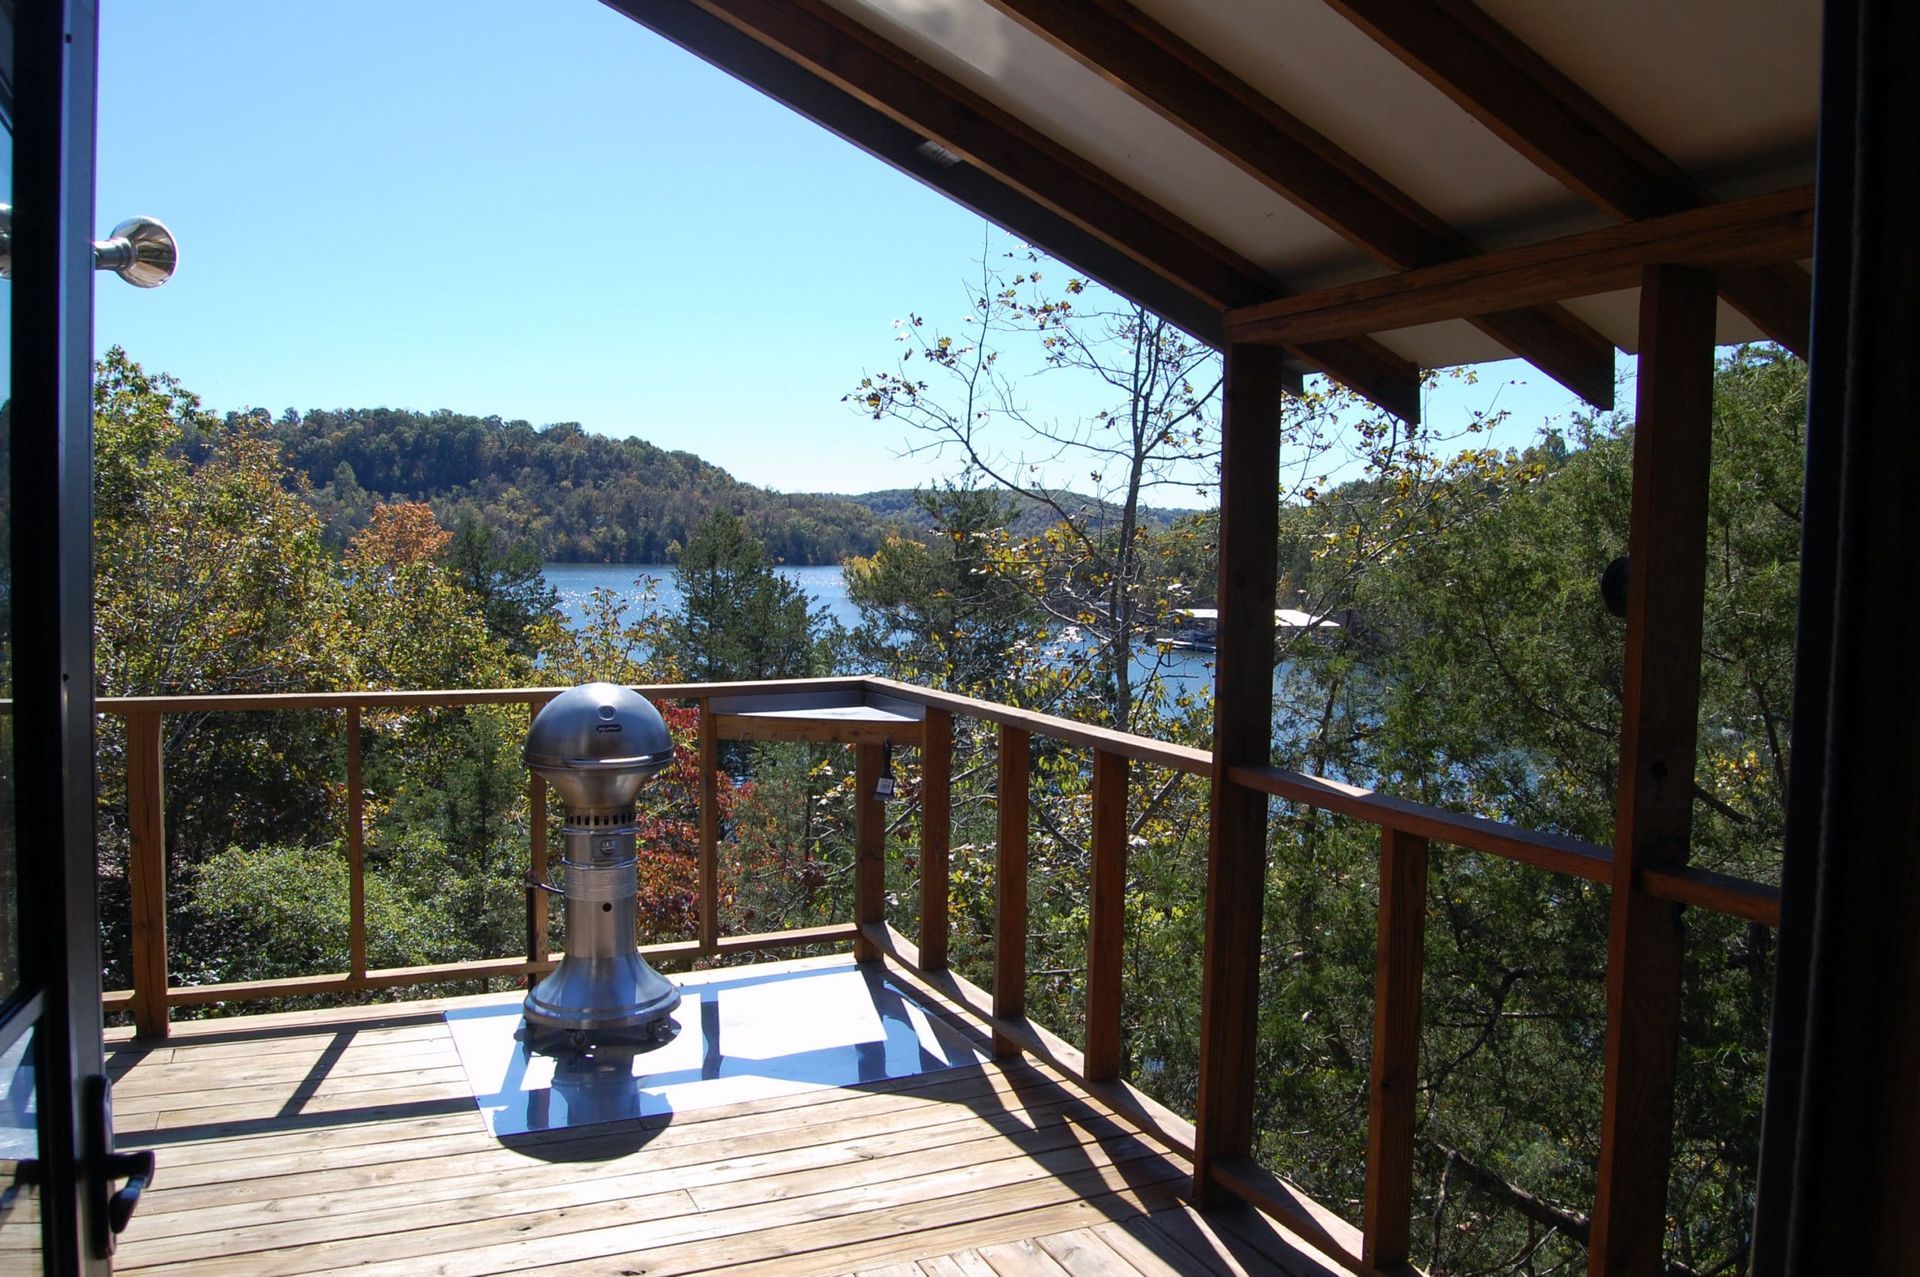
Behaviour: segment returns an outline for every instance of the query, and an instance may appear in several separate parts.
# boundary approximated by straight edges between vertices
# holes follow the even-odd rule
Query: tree
[[[533,666],[491,635],[473,600],[438,560],[449,539],[425,505],[380,506],[342,559],[327,549],[305,485],[287,470],[258,413],[214,418],[168,376],[147,373],[116,348],[99,364],[95,385],[96,671],[101,695],[314,691],[359,687],[453,687],[520,683]],[[326,714],[179,714],[165,717],[167,870],[182,889],[168,900],[174,968],[188,981],[274,975],[281,958],[235,931],[260,925],[296,938],[345,916],[338,840],[344,802],[339,722]],[[460,923],[415,941],[373,934],[376,951],[450,959],[497,950],[503,919],[518,916],[518,894],[502,863],[514,847],[513,825],[526,786],[514,743],[523,729],[488,710],[367,714],[367,784],[380,798],[369,805],[367,844],[373,924],[432,913]],[[108,717],[98,739],[103,916],[109,968],[126,961],[125,743],[116,718]],[[278,864],[299,891],[239,898],[233,881]]]
[[[1143,516],[1149,497],[1203,499],[1217,484],[1220,363],[1216,353],[1150,312],[1075,276],[1053,294],[1028,250],[1009,276],[985,261],[957,335],[934,330],[916,313],[897,325],[902,350],[894,369],[864,375],[845,400],[873,417],[902,423],[914,434],[908,453],[954,456],[965,487],[982,481],[1050,513],[1052,525],[1031,538],[1002,533],[992,569],[1019,582],[1061,635],[1082,641],[1098,688],[1096,711],[1120,728],[1134,724],[1144,702],[1137,684],[1151,679],[1152,636],[1199,593],[1210,592],[1208,563],[1194,581],[1193,524],[1161,542]],[[1282,428],[1289,448],[1289,487],[1310,491],[1335,424],[1354,422],[1364,442],[1389,449],[1398,429],[1385,414],[1364,412],[1345,392],[1327,390],[1289,399]],[[1077,407],[1055,416],[1028,407],[1037,377],[1066,390]],[[1070,474],[1076,491],[1054,485]]]
[[[807,592],[781,576],[768,561],[763,545],[748,532],[737,517],[719,510],[705,520],[681,553],[674,575],[681,597],[679,609],[666,623],[666,639],[689,680],[707,682],[804,677],[821,671],[829,618],[824,609],[809,613]]]
[[[441,558],[457,585],[477,600],[489,632],[516,654],[529,659],[552,639],[558,620],[559,593],[544,580],[541,559],[532,547],[487,526],[481,517],[471,509],[462,509]]]
[[[376,505],[371,522],[350,543],[342,566],[346,580],[345,617],[357,651],[360,679],[366,686],[448,688],[502,685],[531,670],[529,661],[517,660],[491,632],[475,598],[465,594],[440,556],[452,539],[425,504]]]
[[[452,537],[439,523],[431,507],[425,503],[403,502],[395,504],[380,503],[374,507],[369,524],[355,536],[350,544],[350,556],[365,565],[399,568],[431,561],[446,548]]]
[[[315,618],[336,611],[339,600],[318,524],[298,485],[286,485],[277,449],[250,415],[219,422],[201,410],[198,399],[166,375],[149,375],[116,346],[99,363],[94,390],[95,454],[95,670],[100,695],[311,690],[340,686],[351,675],[352,657]],[[191,433],[205,456],[197,465],[188,462],[182,440]]]
[[[457,531],[469,517],[527,552],[533,561],[666,562],[670,546],[687,542],[708,512],[723,507],[737,513],[780,563],[825,563],[873,550],[886,527],[858,500],[833,496],[777,493],[740,482],[688,453],[665,451],[638,439],[613,439],[565,422],[538,429],[526,421],[385,409],[337,409],[285,414],[270,427],[293,469],[312,485],[330,546],[341,547],[368,521],[374,501],[429,503],[442,524]]]
[[[276,450],[251,416],[219,422],[171,377],[148,373],[116,347],[95,366],[94,403],[95,678],[100,696],[328,690],[350,685],[356,664],[336,622],[345,605],[316,521],[296,486],[285,485]],[[213,848],[273,838],[277,829],[313,827],[325,818],[332,759],[331,735],[317,718],[180,715],[168,716],[166,725],[168,872],[180,879]],[[104,937],[109,969],[123,969],[127,951],[126,890],[125,738],[119,718],[103,718],[97,741]],[[186,949],[193,942],[187,918],[175,916],[176,933]]]
[[[1164,320],[1079,278],[1068,278],[1061,296],[1046,292],[1038,268],[999,275],[983,256],[981,277],[959,337],[928,331],[917,314],[898,325],[904,348],[895,370],[866,375],[846,398],[874,417],[902,421],[925,439],[909,452],[956,452],[966,471],[1053,513],[1055,526],[1023,546],[1024,578],[1033,597],[1058,623],[1090,636],[1110,721],[1124,727],[1132,716],[1135,644],[1159,622],[1168,604],[1149,593],[1144,568],[1143,496],[1165,488],[1204,493],[1216,480],[1215,413],[1221,374],[1217,355]],[[1002,364],[1004,346],[1036,347],[1040,372],[1072,380],[1088,398],[1088,409],[1064,419],[1029,412],[1024,390]],[[1045,474],[1072,472],[1092,489],[1085,497],[1050,485]],[[1023,441],[1009,450],[1000,440],[1010,426]],[[941,378],[938,392],[918,372],[924,365]]]
[[[894,677],[997,699],[1010,695],[1017,646],[1032,642],[1041,615],[1014,577],[1000,568],[1002,533],[1013,518],[1013,504],[1003,493],[948,485],[915,493],[915,504],[931,519],[934,531],[928,543],[891,535],[872,556],[852,558],[844,567],[847,594],[863,617],[850,642],[861,662]]]

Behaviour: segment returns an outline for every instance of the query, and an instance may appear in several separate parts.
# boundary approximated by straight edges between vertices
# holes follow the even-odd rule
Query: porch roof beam
[[[1644,219],[1711,204],[1713,198],[1681,169],[1590,94],[1468,0],[1326,0],[1334,8],[1527,159],[1596,206],[1621,219]],[[1789,262],[1722,272],[1717,283],[1721,296],[1770,338],[1806,358],[1811,300],[1811,278],[1796,264]]]
[[[1226,329],[1232,341],[1287,344],[1386,331],[1498,308],[1517,307],[1634,287],[1646,266],[1664,264],[1712,269],[1758,268],[1803,257],[1812,250],[1813,188],[1802,187],[1577,234],[1451,263],[1331,288],[1229,312]]]
[[[1405,270],[1475,256],[1479,247],[1370,168],[1126,0],[988,0],[994,6],[1387,266]],[[1561,307],[1549,306],[1470,316],[1473,325],[1598,407],[1613,406],[1613,343]]]

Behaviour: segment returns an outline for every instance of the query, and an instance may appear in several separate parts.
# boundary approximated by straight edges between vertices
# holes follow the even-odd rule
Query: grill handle
[[[572,770],[624,770],[653,764],[662,760],[661,754],[645,754],[641,755],[610,758],[568,758],[565,765]]]

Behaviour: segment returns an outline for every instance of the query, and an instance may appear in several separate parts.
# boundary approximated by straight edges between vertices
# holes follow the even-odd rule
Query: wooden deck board
[[[1069,1277],[1068,1270],[1034,1240],[1022,1239],[979,1248],[979,1254],[999,1277]]]
[[[931,1277],[1315,1271],[1273,1259],[1244,1237],[1185,1212],[1190,1162],[1053,1066],[1030,1058],[608,1125],[498,1139],[481,1122],[439,1010],[464,1001],[193,1023],[163,1044],[111,1042],[121,1146],[154,1148],[159,1172],[122,1242],[115,1268],[137,1274],[414,1273],[867,1273]]]
[[[562,1173],[577,1183],[671,1171],[687,1182],[715,1183],[868,1159],[1061,1124],[1067,1120],[1060,1103],[1037,1104],[1023,1113],[957,1118],[951,1106],[930,1101],[914,1107],[810,1122],[769,1131],[727,1132],[728,1128],[713,1127],[714,1138],[697,1143],[659,1138],[631,1152],[614,1143],[601,1158],[576,1145]],[[319,1170],[291,1169],[285,1174],[264,1173],[300,1166],[298,1157],[248,1169],[250,1178],[235,1182],[222,1176],[153,1193],[154,1213],[199,1216],[268,1199],[276,1202],[276,1217],[284,1220],[334,1212],[361,1198],[379,1199],[402,1185],[411,1204],[526,1186],[543,1174],[525,1152],[499,1147],[475,1154],[462,1137],[450,1156],[437,1151],[451,1142],[442,1138],[374,1148],[379,1159],[368,1164]]]
[[[1091,1228],[1059,1233],[1035,1239],[1040,1246],[1074,1277],[1132,1277],[1140,1271],[1116,1251]]]
[[[404,1207],[391,1205],[396,1195],[384,1184],[352,1191],[275,1198],[271,1222],[262,1222],[257,1202],[164,1213],[149,1224],[146,1237],[198,1235],[209,1229],[223,1230],[223,1245],[238,1249],[254,1229],[268,1229],[267,1242],[277,1245],[364,1234],[388,1222],[401,1229],[417,1220],[423,1207],[437,1203],[436,1218],[447,1222],[492,1219],[547,1209],[573,1209],[680,1188],[694,1191],[693,1202],[704,1211],[730,1204],[802,1196],[816,1188],[824,1171],[832,1170],[834,1183],[847,1186],[926,1172],[944,1166],[1016,1155],[1016,1151],[1061,1153],[1095,1143],[1098,1133],[1058,1119],[1015,1147],[992,1127],[952,1133],[942,1128],[884,1139],[825,1141],[772,1158],[729,1158],[691,1167],[672,1158],[627,1174],[603,1175],[600,1167],[551,1164],[482,1176],[454,1175],[409,1186]]]
[[[228,1161],[248,1161],[248,1180],[372,1167],[387,1177],[409,1177],[402,1164],[423,1159],[463,1158],[462,1165],[475,1170],[525,1167],[530,1160],[608,1161],[623,1151],[657,1155],[667,1149],[721,1139],[733,1141],[732,1152],[765,1151],[810,1143],[810,1132],[834,1122],[868,1121],[871,1132],[913,1126],[915,1113],[926,1125],[953,1119],[955,1105],[968,1105],[977,1112],[1021,1114],[1032,1110],[1044,1099],[1073,1094],[1033,1071],[1017,1067],[988,1074],[970,1071],[905,1079],[856,1091],[814,1091],[759,1105],[699,1110],[678,1115],[671,1124],[657,1121],[539,1133],[502,1142],[487,1134],[473,1109],[446,1116],[357,1123],[342,1128],[229,1136],[220,1124],[211,1140],[167,1141],[176,1131],[139,1133],[122,1143],[166,1147],[170,1186],[232,1182]],[[744,1113],[754,1116],[749,1133],[719,1128],[719,1123]],[[923,1093],[934,1076],[946,1077],[939,1095]],[[444,1174],[444,1166],[427,1168],[434,1174]],[[1052,1093],[1028,1094],[1051,1086]]]
[[[917,1261],[917,1265],[927,1277],[997,1277],[990,1265],[975,1251],[968,1249],[948,1255],[927,1257]]]

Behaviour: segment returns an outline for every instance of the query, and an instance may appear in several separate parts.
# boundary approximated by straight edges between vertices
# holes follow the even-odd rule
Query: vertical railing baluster
[[[943,971],[948,965],[949,933],[949,865],[952,821],[951,776],[953,746],[951,714],[944,710],[928,708],[923,725],[920,869],[920,916],[919,955],[921,971]]]
[[[996,794],[997,834],[995,861],[995,906],[993,1014],[1002,1019],[1022,1019],[1026,1012],[1028,904],[1028,872],[1030,735],[1023,729],[1002,725],[999,732],[998,769]],[[1003,1057],[1018,1053],[1018,1045],[995,1031],[993,1045],[995,1055]]]
[[[544,883],[549,880],[551,833],[548,809],[548,786],[543,778],[529,771],[528,791],[529,811],[529,875],[536,881]],[[526,957],[530,963],[544,961],[549,953],[549,906],[546,891],[530,887],[526,894]],[[528,701],[529,721],[543,708],[548,698],[540,697]],[[536,972],[528,972],[526,984],[530,989],[542,977]]]
[[[1119,1076],[1122,1060],[1120,1027],[1124,956],[1127,853],[1128,761],[1123,757],[1104,750],[1093,751],[1092,834],[1088,968],[1086,991],[1085,1070],[1088,1080],[1106,1080]]]
[[[156,711],[136,710],[125,715],[129,836],[129,883],[132,911],[132,976],[135,997],[133,1007],[137,1033],[142,1037],[163,1038],[169,1035],[167,905],[167,873],[164,812],[164,758],[162,740],[162,715]]]
[[[698,874],[699,914],[698,942],[702,954],[716,953],[719,933],[718,906],[718,843],[719,839],[718,746],[715,723],[709,699],[702,697],[699,701],[699,747],[701,819]]]
[[[1363,1225],[1363,1259],[1369,1271],[1387,1271],[1408,1262],[1412,1200],[1413,1149],[1420,1035],[1425,911],[1429,845],[1427,839],[1384,827],[1380,857],[1376,981]]]
[[[351,976],[355,981],[364,979],[367,973],[367,941],[365,917],[364,810],[364,792],[361,706],[354,704],[346,708],[346,828],[349,869],[349,963]]]
[[[884,805],[875,795],[883,767],[883,745],[861,743],[855,745],[855,803],[854,922],[862,928],[885,925],[884,853],[886,820]],[[864,933],[854,939],[854,955],[857,962],[873,961],[881,956],[880,947]]]

